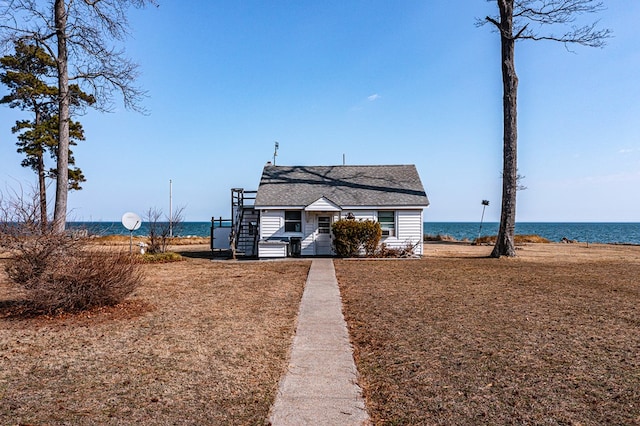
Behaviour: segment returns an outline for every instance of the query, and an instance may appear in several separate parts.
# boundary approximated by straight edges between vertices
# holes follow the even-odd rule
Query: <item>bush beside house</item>
[[[342,257],[352,257],[360,255],[363,251],[366,256],[374,256],[378,248],[382,234],[382,231],[379,223],[371,220],[358,221],[350,219],[345,219],[334,222],[332,226],[333,236],[333,245],[337,256]]]

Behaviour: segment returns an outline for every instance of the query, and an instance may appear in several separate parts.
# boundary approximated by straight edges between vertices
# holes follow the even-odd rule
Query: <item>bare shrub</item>
[[[5,266],[9,279],[23,290],[25,301],[32,310],[38,313],[75,312],[95,307],[118,304],[132,292],[142,280],[141,270],[136,259],[126,254],[97,252],[90,249],[87,244],[88,240],[54,232],[50,227],[43,228],[32,213],[37,211],[37,205],[24,198],[17,199],[0,199],[0,245],[11,253],[13,258]]]
[[[426,242],[453,242],[457,241],[454,237],[446,234],[441,234],[433,235],[425,234],[422,239]]]
[[[531,243],[548,243],[552,242],[548,239],[534,234],[528,235],[514,235],[514,243],[518,244]],[[474,244],[494,244],[496,240],[497,236],[483,236],[474,240]]]
[[[123,254],[102,253],[88,251],[62,261],[58,261],[48,269],[46,274],[25,287],[28,288],[27,297],[35,310],[49,313],[60,312],[75,312],[89,309],[99,306],[110,306],[118,304],[131,294],[140,283],[142,279],[141,271],[133,257]]]
[[[0,191],[0,249],[5,250],[10,250],[14,248],[22,242],[28,242],[23,237],[32,237],[37,236],[47,231],[47,226],[40,223],[40,210],[38,194],[32,191],[31,195],[25,193],[21,186],[18,190],[12,189],[8,189],[6,194]]]
[[[76,312],[100,306],[116,305],[130,295],[141,282],[143,277],[137,259],[125,253],[108,253],[93,251],[87,248],[84,240],[77,240],[55,234],[50,234],[32,238],[25,238],[26,242],[22,242],[6,268],[9,278],[24,290],[25,301],[36,312],[43,313]]]
[[[10,234],[2,233],[5,246],[14,253],[13,260],[6,265],[6,270],[11,280],[27,289],[36,284],[41,277],[51,271],[51,266],[57,263],[64,263],[70,256],[75,256],[79,249],[79,241],[64,235],[50,233],[42,234],[32,234],[21,230],[29,227],[22,224],[14,224]]]
[[[118,304],[131,294],[142,281],[142,273],[135,258],[125,253],[108,253],[93,251],[87,248],[84,240],[74,240],[64,236],[51,234],[29,239],[31,244],[22,244],[6,267],[9,278],[24,290],[25,300],[34,311],[41,313],[76,312],[100,306],[108,306]]]
[[[540,236],[538,235],[532,234],[530,235],[516,235],[515,238],[515,243],[548,243],[552,242],[548,239]]]
[[[483,236],[476,238],[473,242],[473,244],[478,245],[487,244],[487,245],[491,244],[495,244],[495,242],[497,238],[497,236],[493,235],[495,236]]]
[[[384,243],[382,243],[376,252],[374,257],[383,258],[406,258],[415,257],[415,249],[417,245],[412,244],[409,242],[407,242],[404,247],[395,247],[393,248],[389,247]]]
[[[148,238],[149,242],[147,246],[147,252],[151,254],[165,253],[168,245],[172,238],[174,233],[178,234],[183,222],[184,207],[180,207],[174,211],[171,218],[164,217],[165,221],[162,221],[163,213],[159,208],[151,208],[147,211],[145,220],[148,222],[149,231]]]
[[[162,241],[165,241],[168,234],[168,227],[166,230],[167,235],[163,235],[164,233],[159,222],[162,216],[162,212],[155,208],[150,208],[147,213],[145,219],[147,220],[149,228],[148,234],[149,241],[146,248],[147,253],[154,254],[163,252],[165,247]]]

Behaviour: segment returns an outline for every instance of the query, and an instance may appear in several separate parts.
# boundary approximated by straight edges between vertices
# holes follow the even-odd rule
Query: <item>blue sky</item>
[[[230,187],[257,188],[263,165],[273,157],[274,141],[279,141],[278,165],[329,165],[350,164],[416,164],[432,204],[425,212],[425,221],[478,221],[482,212],[481,199],[491,200],[484,220],[498,222],[500,213],[502,137],[501,80],[498,36],[488,26],[476,28],[474,19],[495,13],[496,6],[483,0],[363,1],[179,1],[159,0],[160,6],[130,12],[132,36],[126,44],[127,55],[140,64],[142,74],[137,82],[149,93],[144,103],[148,116],[125,110],[119,102],[112,114],[90,111],[81,118],[88,139],[75,148],[76,163],[88,177],[83,190],[69,194],[70,219],[118,221],[127,210],[142,215],[151,207],[169,210],[169,179],[173,188],[173,206],[184,206],[186,221],[210,220],[211,216],[229,216]],[[640,1],[605,0],[607,9],[596,17],[615,34],[604,49],[574,47],[571,53],[561,44],[546,42],[520,42],[515,53],[519,79],[519,169],[527,189],[518,193],[517,221],[640,221],[640,37],[637,32]],[[4,106],[0,108],[0,188],[33,185],[36,174],[21,167],[10,128],[17,119],[29,117]]]

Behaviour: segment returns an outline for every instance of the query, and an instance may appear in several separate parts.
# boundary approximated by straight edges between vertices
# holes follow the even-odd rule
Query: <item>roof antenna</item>
[[[346,165],[346,154],[343,153],[343,166]]]
[[[276,163],[276,159],[279,146],[279,145],[278,141],[275,141],[275,147],[273,157],[273,164],[275,167]]]

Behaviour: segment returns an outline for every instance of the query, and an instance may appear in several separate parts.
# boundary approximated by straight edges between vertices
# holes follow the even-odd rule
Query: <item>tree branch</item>
[[[603,1],[597,0],[515,0],[513,8],[514,39],[539,41],[546,40],[560,42],[566,45],[575,44],[591,47],[602,47],[606,44],[606,40],[612,36],[612,32],[608,29],[597,30],[598,21],[582,26],[574,26],[560,35],[551,30],[575,22],[582,15],[597,13],[605,9]],[[501,27],[498,18],[487,16],[482,23],[492,23],[501,32]],[[532,28],[531,23],[536,24],[536,28]],[[546,27],[550,28],[547,32],[543,32]]]

